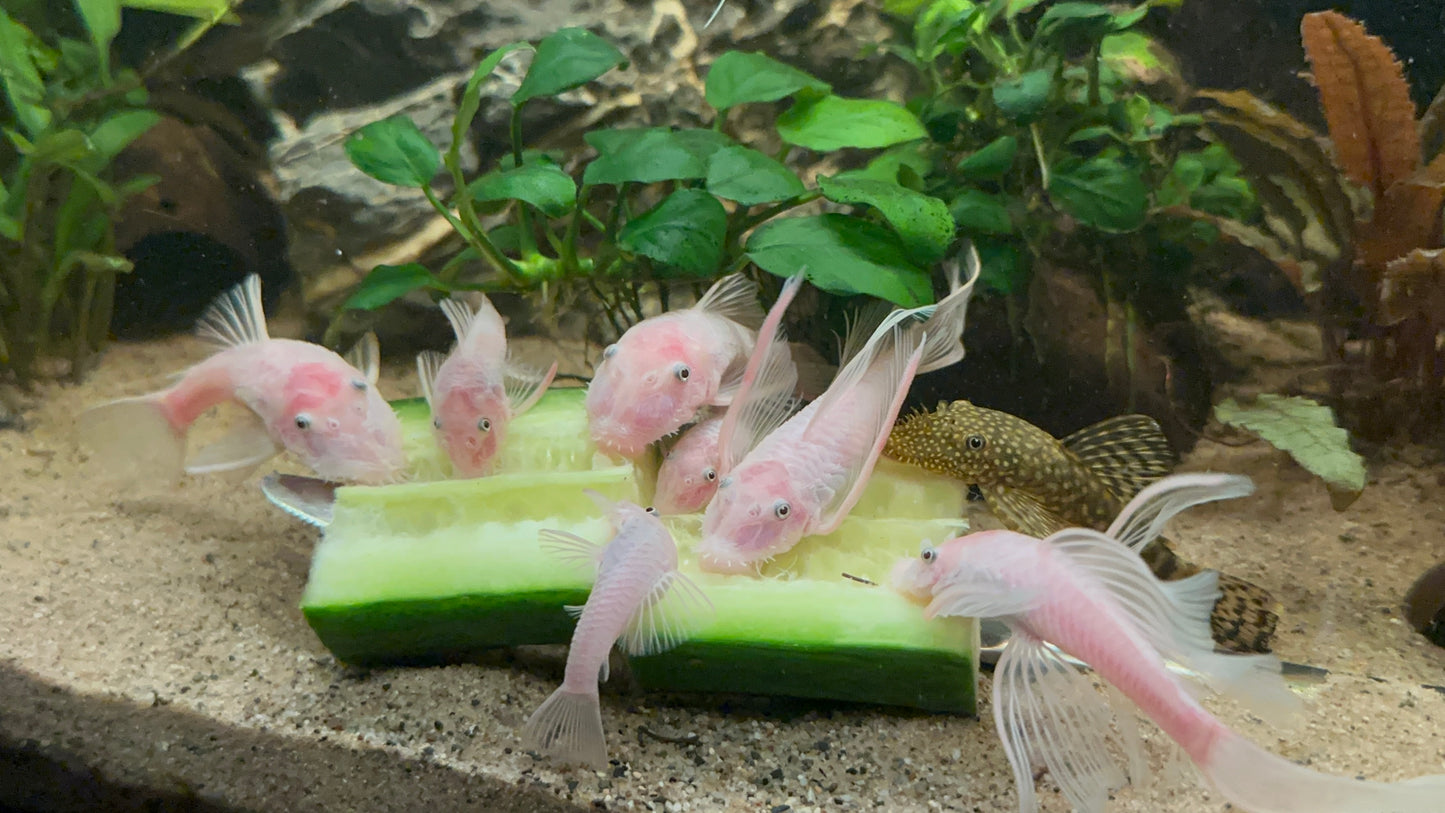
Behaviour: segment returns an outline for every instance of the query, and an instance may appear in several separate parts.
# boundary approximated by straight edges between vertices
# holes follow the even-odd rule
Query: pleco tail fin
[[[1235,806],[1253,813],[1439,813],[1445,809],[1445,775],[1428,776],[1397,783],[1364,781],[1316,772],[1267,751],[1232,732],[1225,732],[1214,744],[1199,767],[1213,785]]]
[[[120,479],[149,480],[169,484],[181,478],[185,460],[185,431],[172,425],[164,413],[159,395],[121,399],[86,409],[76,420],[81,442],[92,450],[92,459],[111,476]]]
[[[521,735],[525,748],[548,754],[560,762],[583,765],[596,769],[604,769],[607,765],[607,756],[598,695],[595,690],[590,693],[574,693],[560,687],[532,713],[524,725]]]

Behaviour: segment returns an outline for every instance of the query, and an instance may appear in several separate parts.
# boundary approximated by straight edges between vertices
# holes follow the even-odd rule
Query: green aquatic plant
[[[782,278],[803,269],[816,288],[842,296],[865,294],[907,307],[929,303],[934,295],[930,267],[944,257],[955,238],[954,220],[943,201],[902,184],[870,178],[826,178],[811,187],[787,163],[798,149],[821,153],[879,149],[926,138],[925,127],[913,113],[894,101],[837,96],[825,81],[759,53],[723,52],[706,76],[705,99],[716,114],[711,128],[599,128],[585,133],[586,150],[572,156],[529,149],[520,120],[524,104],[584,85],[625,62],[616,47],[583,28],[560,30],[536,44],[514,43],[488,54],[466,84],[451,129],[451,145],[443,152],[406,116],[396,116],[361,127],[345,144],[352,164],[381,182],[418,189],[463,238],[468,248],[435,270],[416,263],[374,268],[342,306],[342,311],[377,309],[412,291],[472,289],[534,293],[549,307],[590,298],[600,303],[616,333],[643,316],[643,292],[654,290],[664,304],[673,283],[704,283],[752,264]],[[511,99],[511,152],[478,177],[465,176],[460,148],[480,105],[482,87],[504,57],[516,51],[532,51],[531,63]],[[772,125],[784,148],[771,156],[733,136],[728,115],[744,106],[792,99]],[[837,204],[830,211],[779,217],[821,199]],[[327,332],[331,341],[342,328],[339,317]]]
[[[1257,211],[1253,192],[1226,149],[1198,139],[1202,117],[1178,110],[1184,84],[1167,50],[1137,28],[1152,8],[1178,5],[1178,0],[1152,0],[1132,6],[1086,2],[1043,3],[1038,0],[890,0],[883,5],[898,20],[901,41],[883,46],[915,70],[923,90],[908,103],[927,129],[930,138],[893,147],[855,175],[897,184],[946,201],[960,232],[975,243],[983,260],[982,285],[1007,301],[1011,312],[1021,316],[1030,306],[1029,286],[1037,270],[1052,265],[1086,273],[1106,305],[1108,342],[1103,351],[1113,392],[1132,392],[1134,337],[1148,314],[1183,312],[1193,253],[1216,238],[1215,228],[1171,213],[1179,205],[1244,221]],[[1062,314],[1042,314],[1044,321],[1066,319]]]
[[[129,271],[132,264],[116,252],[112,223],[128,198],[155,182],[153,177],[136,177],[117,182],[108,171],[115,157],[161,118],[148,105],[143,78],[136,70],[111,64],[110,45],[119,32],[123,7],[164,11],[196,17],[198,23],[178,40],[166,57],[189,45],[211,26],[228,18],[231,0],[75,0],[74,5],[23,0],[0,8],[0,80],[7,105],[0,112],[5,137],[0,146],[0,368],[16,385],[27,386],[46,372],[41,362],[57,359],[73,379],[82,375],[109,332],[115,274]]]
[[[1329,407],[1304,397],[1261,394],[1255,399],[1242,403],[1231,397],[1214,406],[1214,416],[1220,423],[1249,431],[1290,455],[1304,468],[1323,480],[1329,490],[1333,504],[1337,510],[1343,510],[1359,496],[1366,483],[1366,471],[1363,458],[1351,448],[1349,433],[1336,424],[1334,413]]]

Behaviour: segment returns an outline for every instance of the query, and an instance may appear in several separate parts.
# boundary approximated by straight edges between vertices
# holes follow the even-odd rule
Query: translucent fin
[[[724,416],[718,439],[718,473],[723,474],[729,471],[765,437],[783,423],[798,408],[793,396],[797,382],[797,373],[781,320],[805,279],[801,271],[786,281],[777,299],[759,328],[756,345],[748,361],[731,405]]]
[[[1266,751],[1235,733],[1226,731],[1217,740],[1202,762],[1196,754],[1196,762],[1211,784],[1237,808],[1257,813],[1437,813],[1445,809],[1445,776],[1432,775],[1394,783],[1357,780],[1351,777],[1322,774]]]
[[[1064,438],[1061,443],[1098,477],[1106,482],[1112,492],[1122,500],[1130,499],[1146,486],[1171,472],[1178,459],[1159,425],[1153,418],[1143,415],[1125,415],[1112,418],[1082,429]]]
[[[570,617],[574,619],[579,619],[585,610],[585,604],[581,605],[563,605],[564,612]]]
[[[441,301],[439,305],[445,316],[450,324],[459,343],[464,340],[476,315],[476,311],[466,302],[458,298],[450,297]]]
[[[187,474],[198,475],[232,472],[248,471],[277,455],[283,449],[271,437],[263,421],[253,413],[247,412],[244,417],[236,417],[227,434],[193,454],[186,461],[185,470]]]
[[[758,300],[758,285],[741,272],[724,277],[716,282],[693,307],[698,310],[706,311],[729,319],[746,327],[756,329],[764,319],[764,312]]]
[[[509,403],[512,417],[525,413],[541,398],[554,379],[559,365],[555,360],[545,374],[523,365],[514,363],[509,360],[505,371],[504,382],[505,393]]]
[[[219,296],[206,310],[197,324],[195,331],[198,337],[224,348],[233,347],[266,340],[268,336],[261,296],[261,282],[258,275],[254,274],[248,276],[240,283]]]
[[[837,429],[829,424],[840,408],[851,412],[848,419],[861,421],[864,434],[875,439],[865,453],[850,461],[840,488],[823,508],[812,531],[816,534],[826,534],[836,529],[861,496],[874,466],[886,443],[915,375],[928,334],[904,329],[895,324],[874,348],[863,352],[847,365],[825,395],[816,402],[817,407],[803,434],[803,442],[810,442],[819,432],[832,433]],[[855,389],[861,386],[877,387],[884,394],[892,392],[891,398],[874,398],[871,414],[866,408],[860,411],[848,403],[856,397]],[[887,354],[876,367],[872,362],[882,354]],[[830,418],[820,422],[820,416],[830,413]],[[876,377],[865,382],[865,375]]]
[[[726,0],[720,0],[703,26],[704,31],[710,26],[726,4]]]
[[[1109,747],[1112,713],[1109,705],[1094,688],[1091,681],[1034,636],[1015,630],[995,670],[993,694],[994,719],[1016,781],[1022,811],[1037,810],[1033,768],[1035,758],[1044,765],[1076,811],[1104,811],[1110,790],[1124,785],[1128,779],[1112,758]]]
[[[162,410],[158,395],[118,400],[88,408],[77,417],[77,425],[80,441],[92,450],[91,461],[112,476],[119,479],[153,480],[162,483],[173,483],[182,476],[185,454],[185,433],[171,425]]]
[[[1142,550],[1161,535],[1166,524],[1178,513],[1196,504],[1252,494],[1254,487],[1252,481],[1246,476],[1208,473],[1189,473],[1169,476],[1143,489],[1128,503],[1108,529],[1107,534],[1137,552]]]
[[[601,719],[599,698],[595,691],[588,693],[575,693],[559,688],[533,712],[524,725],[521,736],[525,748],[547,754],[564,764],[579,764],[599,770],[607,767],[607,753]]]
[[[369,331],[344,355],[344,360],[363,373],[367,382],[374,385],[379,380],[380,356],[379,342],[374,332]]]
[[[709,619],[713,610],[711,602],[697,585],[689,578],[674,570],[661,576],[629,621],[628,626],[618,642],[628,654],[645,655],[665,651],[683,642]]]
[[[962,338],[966,325],[967,307],[980,274],[980,262],[974,245],[970,241],[962,257],[967,271],[967,279],[960,283],[958,262],[951,264],[949,271],[950,293],[936,304],[934,312],[925,324],[924,330],[928,333],[928,339],[923,346],[923,353],[918,370],[919,374],[945,368],[962,360],[965,356]]]
[[[980,569],[965,569],[962,574],[952,576],[936,587],[933,596],[924,613],[926,618],[941,617],[1002,618],[1024,614],[1038,608],[1043,598],[1039,589],[1011,586]]]
[[[876,300],[856,311],[845,315],[845,333],[839,344],[839,366],[844,366],[861,352],[875,332],[893,310],[887,301]]]
[[[979,485],[980,490],[989,508],[1007,527],[1018,532],[1041,539],[1069,526],[1068,522],[1049,509],[1033,495],[1025,491],[997,485]]]
[[[604,658],[599,668],[598,680],[599,684],[607,682],[610,674],[609,665],[610,667],[609,659]]]
[[[435,396],[435,382],[442,365],[446,361],[446,356],[440,352],[428,350],[417,355],[417,369],[420,389],[428,405],[433,411],[436,407]]]
[[[541,529],[539,533],[539,544],[542,550],[560,562],[595,574],[601,563],[604,547],[573,533],[551,529]],[[578,606],[574,615],[580,615],[582,607]]]

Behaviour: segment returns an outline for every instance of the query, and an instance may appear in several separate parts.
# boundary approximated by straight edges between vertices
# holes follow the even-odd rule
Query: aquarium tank
[[[1426,2],[971,0],[0,0],[0,808],[20,810],[337,810],[1192,811],[1441,813],[1445,795],[1445,10]]]

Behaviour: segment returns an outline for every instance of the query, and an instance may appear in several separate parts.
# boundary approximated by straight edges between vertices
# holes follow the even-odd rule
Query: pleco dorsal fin
[[[345,354],[344,359],[364,375],[368,383],[375,384],[379,378],[380,357],[379,342],[374,332],[369,331]]]
[[[660,576],[646,597],[631,617],[619,643],[628,654],[643,655],[665,651],[679,645],[709,620],[713,610],[711,602],[693,581],[674,569]]]
[[[442,364],[446,361],[446,356],[438,351],[428,350],[418,354],[416,362],[420,389],[430,408],[435,409],[435,382]]]
[[[918,374],[945,368],[962,360],[965,356],[962,338],[966,323],[967,307],[976,283],[980,275],[981,265],[974,245],[970,241],[963,256],[968,275],[965,281],[960,281],[960,270],[958,261],[949,265],[948,272],[950,293],[936,304],[934,312],[924,325],[930,339],[924,344]]]
[[[553,381],[558,369],[558,362],[554,361],[546,372],[540,372],[526,365],[514,362],[509,359],[504,372],[504,388],[512,417],[522,414],[532,407],[542,396]]]
[[[979,488],[989,508],[1007,527],[1018,532],[1041,539],[1070,525],[1067,521],[1052,511],[1034,496],[1026,491],[1005,486],[980,484]]]
[[[195,331],[197,336],[223,348],[227,348],[264,341],[269,338],[267,331],[261,295],[261,282],[258,275],[252,273],[240,283],[219,296],[207,309],[198,322]]]
[[[1172,471],[1177,459],[1159,424],[1151,417],[1143,415],[1125,415],[1112,418],[1082,429],[1062,439],[1061,443],[1097,476],[1121,499],[1129,499],[1147,485]]]
[[[748,328],[757,329],[764,318],[764,312],[758,300],[758,286],[755,282],[742,273],[736,273],[724,277],[715,283],[694,306],[696,310],[709,312],[729,319]]]
[[[459,343],[465,338],[475,316],[475,311],[469,304],[462,300],[450,297],[439,302],[440,307],[450,324]]]
[[[803,283],[804,275],[800,272],[787,280],[759,330],[756,345],[743,371],[731,404],[724,416],[718,438],[718,473],[723,474],[729,471],[766,436],[788,419],[797,410],[797,402],[792,396],[796,388],[798,375],[782,322],[783,315]]]

